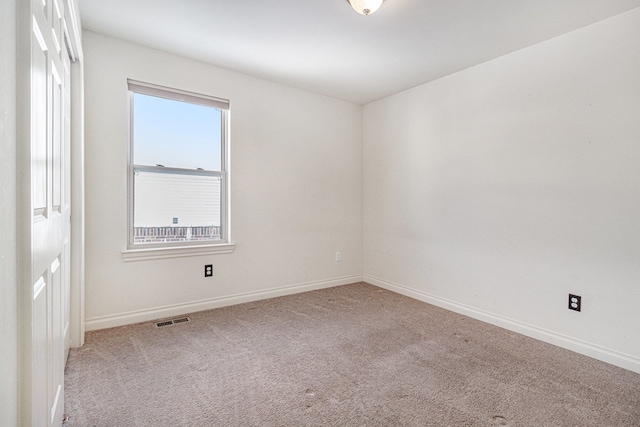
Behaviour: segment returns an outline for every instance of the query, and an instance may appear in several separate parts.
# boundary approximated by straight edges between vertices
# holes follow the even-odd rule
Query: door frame
[[[65,15],[70,44],[72,49],[71,74],[71,127],[70,131],[71,141],[71,262],[71,317],[70,332],[71,348],[84,346],[85,324],[84,308],[85,264],[85,233],[84,221],[85,217],[84,166],[84,54],[81,41],[81,28],[80,17],[78,13],[77,0],[65,0]]]

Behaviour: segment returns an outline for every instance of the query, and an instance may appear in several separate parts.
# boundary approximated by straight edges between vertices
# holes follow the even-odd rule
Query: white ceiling
[[[82,23],[86,29],[196,59],[229,69],[361,104],[387,96],[554,37],[640,6],[640,0],[386,0],[377,13],[367,16],[359,15],[343,0],[79,0]]]

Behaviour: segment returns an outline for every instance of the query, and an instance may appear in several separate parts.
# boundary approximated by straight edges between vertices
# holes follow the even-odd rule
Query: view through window
[[[129,82],[131,113],[130,194],[130,234],[129,245],[165,246],[225,242],[228,234],[226,224],[226,181],[225,160],[228,101],[136,83]]]

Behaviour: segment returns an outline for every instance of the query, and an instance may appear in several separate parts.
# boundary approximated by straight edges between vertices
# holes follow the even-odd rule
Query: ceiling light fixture
[[[384,0],[347,0],[356,12],[364,15],[368,15],[375,12],[380,7]]]

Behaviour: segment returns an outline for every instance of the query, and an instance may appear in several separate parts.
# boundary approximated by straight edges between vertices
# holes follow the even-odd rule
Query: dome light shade
[[[364,15],[368,15],[375,12],[380,7],[384,0],[347,0],[356,12]]]

